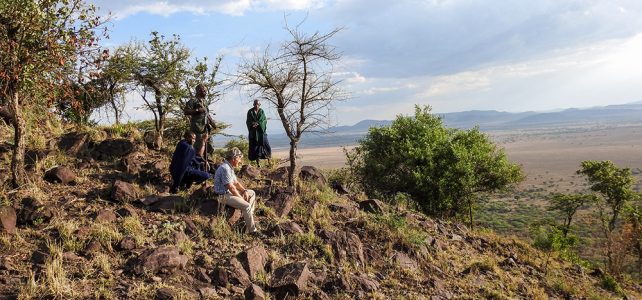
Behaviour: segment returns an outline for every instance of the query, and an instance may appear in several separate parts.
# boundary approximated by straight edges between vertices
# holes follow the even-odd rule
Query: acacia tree
[[[132,69],[135,65],[135,57],[133,57],[133,52],[129,48],[129,44],[115,49],[114,53],[107,58],[101,71],[98,75],[97,83],[102,91],[105,98],[103,105],[108,105],[110,110],[114,113],[114,119],[116,124],[120,124],[125,103],[125,94],[133,89],[133,71]]]
[[[550,200],[550,205],[549,210],[554,210],[559,211],[563,214],[564,218],[562,229],[563,237],[566,238],[570,230],[571,224],[574,216],[579,209],[585,207],[591,203],[596,201],[597,197],[592,194],[575,194],[571,195],[558,193],[555,193]]]
[[[238,74],[239,84],[249,88],[253,96],[264,99],[275,108],[284,129],[290,141],[288,179],[288,185],[293,187],[295,178],[297,145],[305,132],[322,131],[330,127],[329,117],[333,102],[344,100],[348,97],[339,87],[340,81],[333,78],[333,65],[340,60],[341,56],[328,41],[341,30],[336,29],[326,33],[316,32],[310,35],[303,33],[297,28],[285,27],[291,36],[291,40],[284,42],[276,52],[271,52],[269,47],[261,54],[257,54],[251,59],[243,61],[240,65]]]
[[[607,252],[607,263],[610,270],[614,271],[613,243],[613,233],[624,207],[630,202],[639,198],[639,195],[633,191],[633,185],[635,180],[629,168],[619,168],[610,161],[595,161],[589,160],[581,162],[581,167],[577,174],[585,175],[590,185],[590,189],[601,194],[601,201],[598,201],[598,205],[603,235],[606,240]],[[605,207],[608,207],[608,211]]]
[[[9,102],[14,130],[14,138],[13,153],[11,165],[12,183],[16,187],[21,185],[25,180],[24,161],[26,126],[23,109],[28,105],[33,104],[40,100],[36,95],[45,97],[47,101],[41,105],[51,105],[58,96],[72,93],[70,88],[72,84],[68,79],[67,73],[78,63],[82,62],[82,58],[96,50],[97,35],[95,30],[102,25],[101,19],[95,15],[95,8],[81,0],[5,0],[0,2],[0,100]]]
[[[174,110],[181,99],[188,95],[183,84],[186,77],[190,53],[188,49],[182,44],[178,35],[173,35],[171,39],[167,39],[157,32],[152,32],[150,41],[146,44],[131,45],[130,49],[134,58],[132,65],[133,78],[140,87],[140,93],[145,103],[145,107],[153,113],[156,137],[155,147],[162,147],[164,130],[168,113]],[[153,100],[149,94],[153,94]]]

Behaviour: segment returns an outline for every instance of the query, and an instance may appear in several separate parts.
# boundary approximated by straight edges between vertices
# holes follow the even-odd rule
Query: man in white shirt
[[[214,185],[215,193],[218,195],[219,203],[225,205],[241,210],[245,221],[247,233],[253,233],[257,232],[253,215],[255,207],[255,192],[244,187],[241,182],[237,180],[234,170],[241,162],[243,155],[239,148],[233,147],[227,151],[224,162],[217,169],[214,176]]]

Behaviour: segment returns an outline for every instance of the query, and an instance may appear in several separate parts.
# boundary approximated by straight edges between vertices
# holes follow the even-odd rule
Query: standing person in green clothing
[[[259,100],[254,100],[252,108],[248,110],[247,114],[246,123],[248,130],[249,148],[248,159],[252,161],[256,160],[257,166],[260,167],[260,159],[270,159],[271,155],[271,148],[269,144],[266,132],[266,128],[267,120],[264,111],[260,108],[260,104]]]
[[[188,101],[184,110],[184,113],[190,117],[190,131],[196,134],[196,140],[194,144],[194,148],[197,156],[204,157],[205,149],[207,142],[209,130],[215,126],[214,124],[208,124],[209,119],[208,116],[209,112],[206,103],[205,105],[206,89],[201,83],[195,87],[195,97]]]

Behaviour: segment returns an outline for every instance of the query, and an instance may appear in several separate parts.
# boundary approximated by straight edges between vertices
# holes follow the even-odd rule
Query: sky
[[[475,110],[524,111],[544,111],[575,107],[588,107],[642,101],[642,0],[536,0],[532,1],[488,0],[240,0],[131,1],[112,0],[87,1],[99,7],[100,14],[110,14],[109,39],[102,41],[105,46],[116,47],[132,40],[147,41],[152,30],[168,36],[178,34],[194,56],[212,58],[223,55],[222,78],[236,73],[239,60],[288,40],[284,25],[302,23],[301,28],[305,33],[327,32],[335,28],[343,28],[330,42],[343,57],[334,70],[334,77],[343,81],[340,87],[351,94],[349,99],[335,104],[330,121],[337,125],[351,125],[365,119],[392,120],[398,114],[412,115],[415,105],[430,105],[435,113]],[[245,113],[251,106],[252,96],[238,88],[227,88],[222,100],[212,106],[218,120],[231,124],[230,134],[244,134]],[[152,118],[151,114],[135,108],[141,103],[134,94],[126,112],[130,119]],[[269,119],[268,132],[282,132],[274,110],[263,104]]]

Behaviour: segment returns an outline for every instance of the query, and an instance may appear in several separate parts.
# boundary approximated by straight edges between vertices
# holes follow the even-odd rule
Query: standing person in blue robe
[[[196,135],[192,132],[189,131],[184,134],[184,139],[178,143],[172,156],[172,160],[170,166],[170,172],[173,182],[169,192],[176,193],[181,188],[189,188],[194,183],[201,183],[208,179],[212,178],[212,174],[200,170],[201,166],[204,162],[201,157],[197,156],[192,145],[193,145],[196,139]]]
[[[258,167],[260,167],[260,159],[271,159],[271,148],[268,141],[266,130],[267,120],[264,111],[260,108],[260,104],[259,100],[254,100],[252,108],[248,110],[247,114],[246,123],[248,130],[249,147],[248,158],[251,161],[256,161]]]

